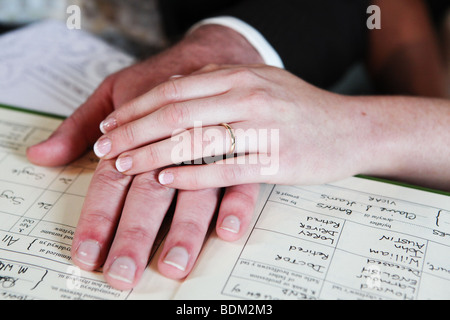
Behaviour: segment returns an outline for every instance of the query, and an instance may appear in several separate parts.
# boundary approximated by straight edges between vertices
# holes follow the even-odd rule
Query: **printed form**
[[[0,37],[0,95],[1,103],[58,115],[68,116],[91,95],[107,76],[130,65],[134,62],[133,58],[82,30],[69,30],[63,22],[50,20],[36,23],[5,34]]]
[[[35,166],[28,162],[25,153],[27,147],[46,139],[61,122],[61,120],[53,118],[0,108],[0,298],[7,299],[127,299],[131,292],[121,292],[110,287],[104,280],[101,272],[83,272],[71,263],[71,244],[86,192],[98,162],[97,158],[91,153],[66,167],[46,168]],[[159,298],[170,298],[173,294],[173,287],[179,283],[165,278],[153,271],[151,279],[146,281],[155,291],[146,292],[146,298],[152,298],[155,292]],[[162,280],[165,285],[159,285],[158,280]]]
[[[450,196],[359,178],[351,178],[335,183],[319,186],[279,186],[263,185],[252,226],[240,241],[230,243],[220,240],[213,231],[206,242],[194,271],[183,282],[164,278],[157,271],[154,257],[137,288],[126,292],[113,289],[104,280],[101,272],[84,272],[73,266],[70,255],[71,244],[86,191],[97,164],[97,158],[90,154],[66,167],[44,168],[30,164],[25,157],[26,148],[48,137],[62,120],[12,110],[0,109],[0,299],[260,299],[450,299]]]

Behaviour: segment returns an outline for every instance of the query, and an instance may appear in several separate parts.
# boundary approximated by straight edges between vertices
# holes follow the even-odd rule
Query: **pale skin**
[[[340,145],[326,145],[326,131],[322,132],[322,149],[312,140],[302,142],[310,153],[292,149],[298,138],[282,135],[286,148],[279,147],[285,162],[298,153],[303,161],[301,170],[309,179],[323,182],[361,171],[437,187],[448,188],[448,178],[442,172],[448,172],[448,149],[442,147],[442,141],[448,141],[448,130],[443,130],[428,144],[423,142],[448,123],[448,101],[383,97],[353,98],[335,95],[316,88],[281,70],[253,65],[263,63],[257,52],[238,33],[220,26],[205,26],[163,53],[109,77],[88,101],[79,108],[47,141],[28,150],[28,158],[38,165],[55,166],[66,164],[80,156],[102,136],[98,124],[117,115],[116,127],[131,126],[136,119],[152,118],[155,114],[165,112],[169,122],[184,118],[178,114],[165,111],[178,104],[191,105],[203,95],[208,102],[212,98],[211,93],[200,92],[181,103],[178,98],[191,91],[171,96],[170,84],[187,84],[192,89],[199,77],[210,77],[216,85],[210,89],[222,91],[225,85],[235,93],[235,87],[217,78],[215,72],[228,73],[228,79],[236,79],[244,85],[238,95],[224,95],[226,104],[236,111],[233,101],[244,107],[247,97],[265,107],[266,112],[258,123],[253,120],[257,117],[246,119],[247,125],[262,128],[276,123],[280,133],[286,133],[281,117],[270,118],[267,103],[281,99],[284,104],[274,104],[298,116],[302,111],[305,117],[299,119],[304,134],[321,119],[333,119],[319,125],[337,130],[341,138],[348,137],[348,142],[331,135]],[[115,288],[126,290],[137,285],[147,264],[151,247],[160,224],[175,195],[174,187],[178,183],[193,188],[193,176],[200,182],[212,181],[219,171],[212,170],[211,180],[201,178],[212,166],[207,166],[196,174],[185,172],[179,176],[174,175],[173,183],[163,187],[158,180],[160,169],[133,175],[128,169],[121,173],[116,168],[116,159],[109,154],[100,163],[95,173],[83,208],[73,244],[73,262],[84,270],[95,270],[103,265],[106,280]],[[222,239],[232,241],[240,238],[246,230],[252,215],[258,191],[258,184],[240,184],[226,188],[222,199],[218,188],[178,192],[174,219],[158,264],[159,270],[165,276],[178,279],[184,278],[192,270],[214,213],[218,210],[216,232]],[[367,60],[372,73],[382,78],[386,71],[395,72],[399,61],[404,62],[410,74],[407,79],[414,79],[420,74],[421,85],[410,83],[399,91],[394,82],[394,92],[435,96],[442,96],[448,87],[434,84],[443,82],[428,22],[422,15],[416,15],[420,0],[401,1],[381,1],[382,11],[392,13],[392,21],[398,21],[399,11],[402,17],[413,15],[402,23],[398,37],[391,37],[392,29],[383,27],[381,31],[387,33],[389,41],[380,33],[370,39],[373,50]],[[206,119],[222,133],[227,133],[219,123],[228,122],[239,128],[224,106],[213,104],[209,113],[206,109],[207,104],[199,104],[183,115],[196,115],[201,108],[205,112],[200,120],[205,124]],[[331,176],[325,176],[332,171],[314,160],[322,157],[330,151],[339,151],[333,156],[348,161]],[[294,110],[296,94],[282,89],[274,95],[273,89],[265,90],[269,84],[278,87],[285,85],[303,92],[299,111]],[[343,154],[353,146],[374,152],[377,157],[364,164],[363,158],[370,158],[368,154]],[[406,138],[407,124],[418,119],[423,119],[412,136]],[[352,122],[363,130],[351,138],[352,126],[337,126],[338,118],[342,124]],[[145,99],[166,86],[157,103]],[[215,64],[191,76],[169,79],[174,75],[188,75],[211,63]],[[248,95],[253,85],[239,77],[255,80],[259,90]],[[299,174],[291,178],[286,172],[278,177],[286,182],[299,178]],[[399,127],[389,126],[399,113],[402,120]],[[404,56],[407,48],[419,48],[418,54]],[[145,146],[149,142],[147,133],[154,134],[150,129],[140,138]],[[228,184],[242,183],[227,172]],[[112,133],[115,124],[101,128],[108,135]],[[433,168],[425,155],[434,153]],[[441,176],[436,180],[427,177],[436,177],[435,167],[441,170]],[[413,142],[424,144],[423,153]],[[402,147],[395,150],[393,141],[399,142]],[[167,139],[172,133],[172,129],[164,131]],[[424,41],[431,41],[432,45],[418,45]],[[400,80],[405,69],[400,68],[398,75]],[[372,137],[367,128],[376,128]],[[396,161],[397,167],[388,160],[387,156]],[[365,140],[375,145],[363,144],[365,138],[375,140]],[[234,68],[234,63],[248,66]],[[116,149],[117,156],[126,150]],[[253,175],[245,174],[242,178],[249,179]],[[308,169],[313,169],[318,175],[312,175]],[[139,107],[138,100],[147,104]],[[263,81],[266,74],[270,74],[270,78]],[[382,154],[386,149],[393,154]],[[242,170],[231,166],[229,170]],[[270,181],[267,177],[257,181]],[[390,144],[381,143],[387,138]],[[174,247],[174,254],[169,254]]]
[[[210,66],[193,75],[170,80],[131,102],[126,113],[119,111],[112,113],[105,122],[115,122],[116,127],[100,138],[97,145],[109,141],[109,152],[103,154],[97,150],[97,155],[105,159],[116,159],[116,167],[126,174],[132,175],[173,165],[171,150],[178,145],[178,139],[172,139],[172,133],[184,128],[195,140],[193,127],[196,121],[201,120],[204,126],[201,148],[211,150],[211,144],[218,145],[214,149],[225,154],[230,144],[226,129],[216,124],[227,122],[236,132],[236,152],[246,158],[231,164],[225,160],[213,164],[190,166],[175,166],[164,169],[159,173],[159,183],[176,189],[195,190],[253,183],[296,184],[321,184],[357,174],[364,174],[394,178],[409,182],[450,191],[450,129],[450,100],[410,97],[353,97],[334,94],[314,87],[281,69],[265,66]],[[277,129],[280,136],[270,150],[279,150],[279,171],[269,175],[260,174],[263,163],[249,160],[251,156],[267,155],[267,149],[261,150],[257,141],[246,142],[239,134],[250,128],[258,130]],[[209,129],[222,130],[221,141],[205,138]],[[182,161],[195,159],[194,153],[186,154]],[[120,164],[122,159],[127,159],[127,171]]]

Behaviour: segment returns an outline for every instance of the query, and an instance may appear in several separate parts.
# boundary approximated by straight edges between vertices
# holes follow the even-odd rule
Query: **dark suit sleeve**
[[[211,1],[198,0],[192,1],[181,1],[181,7],[177,0],[163,0],[161,4],[166,21],[167,30],[174,34],[183,32],[194,23],[204,18],[215,16],[226,15],[238,18],[251,25],[261,33],[279,54],[284,64],[286,69],[311,83],[320,87],[327,88],[335,83],[352,64],[360,59],[365,55],[367,34],[366,21],[368,17],[366,11],[369,4],[369,0],[253,0],[239,1],[235,0]]]

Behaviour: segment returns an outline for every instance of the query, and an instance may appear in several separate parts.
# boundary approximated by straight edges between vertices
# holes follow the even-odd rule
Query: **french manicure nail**
[[[113,263],[109,269],[108,274],[111,278],[124,282],[129,283],[133,283],[135,278],[136,268],[135,262],[131,258],[127,257],[118,257]]]
[[[236,216],[230,215],[223,219],[221,226],[220,227],[220,228],[227,231],[238,234],[240,230],[240,221]]]
[[[184,272],[186,268],[188,263],[189,258],[189,254],[185,248],[181,247],[173,247],[168,253],[164,259],[164,263],[173,266],[178,269]]]
[[[117,122],[115,118],[107,118],[107,119],[101,122],[100,125],[100,129],[103,134],[105,134],[110,131],[116,128],[117,126]]]
[[[131,157],[125,156],[127,157],[118,158],[116,161],[116,169],[120,172],[124,172],[130,170],[132,167],[133,161]]]
[[[95,143],[94,147],[94,151],[98,158],[99,156],[99,158],[103,157],[108,154],[111,150],[112,143],[110,139],[106,137],[102,137]]]
[[[167,185],[173,183],[174,181],[174,175],[172,173],[168,172],[161,172],[158,177],[159,182],[163,185]]]
[[[88,266],[93,266],[97,265],[100,254],[100,250],[101,250],[100,246],[98,242],[93,240],[86,240],[80,244],[76,252],[76,259],[80,262]]]

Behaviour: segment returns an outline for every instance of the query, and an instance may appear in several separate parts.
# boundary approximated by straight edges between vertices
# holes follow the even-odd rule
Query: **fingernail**
[[[238,234],[240,230],[240,221],[236,216],[230,215],[223,220],[221,225],[220,228],[227,231]]]
[[[80,262],[84,264],[89,266],[93,266],[97,265],[100,254],[100,250],[101,250],[99,243],[96,241],[91,240],[87,240],[83,242],[79,245],[79,246],[76,253],[76,259]]]
[[[172,173],[168,172],[161,172],[158,177],[160,184],[165,185],[170,184],[174,182],[174,175]]]
[[[112,278],[124,282],[129,283],[133,283],[135,278],[136,266],[132,258],[126,257],[119,257],[114,261],[109,270],[108,275]]]
[[[114,118],[108,118],[100,123],[100,129],[103,134],[105,134],[110,131],[116,128],[117,126],[117,120]]]
[[[99,158],[103,157],[108,154],[111,150],[112,143],[110,139],[106,137],[102,137],[95,143],[94,147],[94,151],[98,158],[99,156]]]
[[[127,157],[118,158],[116,161],[116,167],[119,172],[124,172],[130,170],[132,167],[133,161],[131,157],[125,156]]]
[[[168,253],[165,258],[164,263],[173,266],[178,269],[184,272],[186,268],[188,263],[189,258],[189,254],[185,248],[181,247],[173,247]]]

